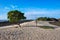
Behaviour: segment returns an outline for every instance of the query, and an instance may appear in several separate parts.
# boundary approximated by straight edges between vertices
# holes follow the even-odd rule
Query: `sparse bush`
[[[40,17],[36,19],[39,21],[47,21],[48,18],[46,17]]]
[[[48,26],[40,26],[41,28],[46,29],[54,29],[54,27]]]
[[[58,21],[58,19],[54,18],[44,17],[40,17],[35,20],[42,21]]]

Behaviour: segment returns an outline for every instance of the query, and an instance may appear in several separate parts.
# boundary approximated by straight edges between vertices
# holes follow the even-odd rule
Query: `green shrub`
[[[38,18],[37,19],[37,20],[44,21],[48,20],[47,19],[47,17],[40,17]]]
[[[54,27],[48,26],[40,26],[40,28],[47,29],[54,29]]]

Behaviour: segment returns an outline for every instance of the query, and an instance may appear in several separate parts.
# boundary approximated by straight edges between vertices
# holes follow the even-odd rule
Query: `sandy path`
[[[0,40],[60,40],[60,29],[44,29],[37,27],[23,27],[21,31],[20,29],[22,28],[12,28],[4,29],[0,29]]]

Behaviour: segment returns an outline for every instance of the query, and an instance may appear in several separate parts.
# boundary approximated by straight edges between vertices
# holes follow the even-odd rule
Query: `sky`
[[[29,19],[35,19],[39,17],[47,17],[60,18],[60,0],[0,0],[0,20],[6,20],[7,18],[7,13],[12,10],[18,10],[24,13],[25,15],[23,16],[26,16],[28,20]]]

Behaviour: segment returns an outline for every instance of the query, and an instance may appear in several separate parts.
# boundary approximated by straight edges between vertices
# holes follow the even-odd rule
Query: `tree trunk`
[[[36,28],[37,26],[37,19],[36,21]]]
[[[18,23],[19,27],[21,27],[20,23]]]
[[[20,27],[21,27],[20,23],[19,26]]]

